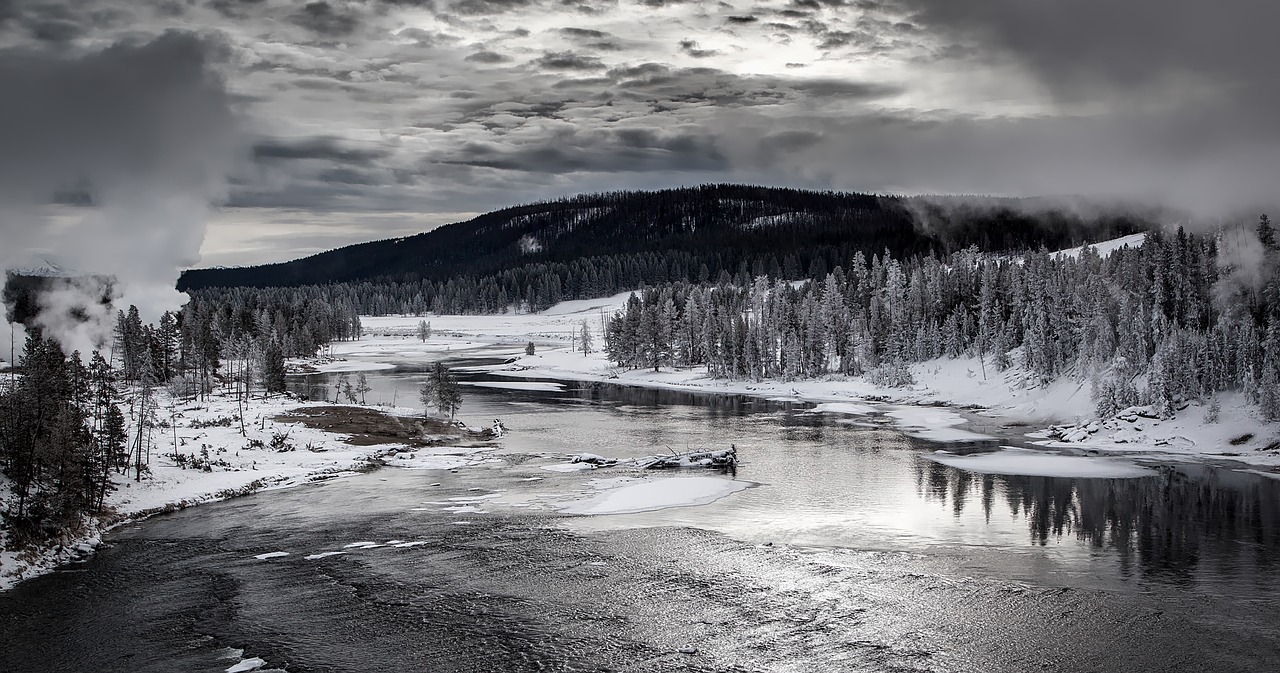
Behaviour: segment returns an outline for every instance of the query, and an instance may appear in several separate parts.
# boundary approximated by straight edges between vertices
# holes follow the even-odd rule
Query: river
[[[553,384],[522,390],[484,387],[501,379],[473,373],[466,377],[463,418],[485,424],[498,417],[512,431],[484,461],[455,471],[378,470],[361,476],[192,508],[117,531],[91,560],[20,585],[0,598],[0,666],[19,671],[223,671],[242,657],[261,657],[267,671],[949,671],[1270,670],[1280,658],[1280,481],[1244,471],[1195,463],[1151,466],[1150,476],[1130,479],[1078,479],[974,474],[929,460],[939,445],[915,439],[874,418],[814,413],[804,404],[594,384]],[[753,487],[698,507],[593,517],[566,517],[543,505],[582,491],[585,480],[626,474],[619,467],[563,474],[542,468],[584,451],[618,458],[733,443],[743,459],[735,477]],[[370,402],[415,396],[420,370],[407,366],[370,375]],[[330,376],[295,382],[317,395]],[[1018,443],[1016,429],[998,443]]]

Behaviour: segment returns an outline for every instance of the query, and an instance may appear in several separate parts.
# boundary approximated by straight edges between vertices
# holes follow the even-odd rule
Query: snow
[[[1101,258],[1106,258],[1116,250],[1129,247],[1136,248],[1142,246],[1145,241],[1146,233],[1138,233],[1085,246],[1066,249],[1051,253],[1056,257],[1066,257],[1078,259],[1086,248],[1093,247]]]
[[[938,442],[954,442],[977,441],[989,439],[992,437],[954,427],[963,424],[968,421],[957,413],[944,407],[901,407],[887,412],[886,415],[898,419],[902,431],[912,436]]]
[[[133,473],[113,476],[116,488],[105,500],[124,522],[247,493],[288,488],[356,475],[368,467],[374,458],[398,447],[394,445],[354,446],[344,443],[345,436],[273,419],[277,416],[297,408],[328,405],[322,402],[302,402],[283,396],[251,400],[246,408],[244,436],[236,419],[239,409],[234,397],[215,394],[202,403],[171,400],[163,390],[156,390],[158,417],[173,427],[155,429],[148,473],[135,482]],[[42,550],[34,557],[14,551],[0,552],[0,592],[11,587],[21,580],[43,574],[63,563],[87,556],[107,529],[92,521],[85,537],[71,544]],[[400,450],[384,460],[385,465],[409,469],[455,469],[487,462],[486,448],[433,447],[428,449]],[[202,449],[212,464],[208,472],[188,466],[184,469],[174,458],[176,452],[190,461],[202,459]],[[287,434],[287,451],[271,449],[271,440],[276,433]],[[404,415],[421,412],[410,408],[386,408],[386,412]],[[4,502],[8,484],[0,476],[0,502]]]
[[[256,555],[252,558],[259,560],[266,560],[268,559],[289,556],[289,552],[277,551],[276,552],[272,552]]]
[[[1092,457],[1063,455],[1034,450],[1003,446],[1000,451],[963,455],[940,452],[928,455],[930,459],[942,464],[976,473],[1073,478],[1137,478],[1157,475],[1155,471],[1135,464],[1130,461],[1111,457]]]
[[[265,660],[255,657],[254,658],[246,659],[226,669],[226,673],[245,673],[256,670],[262,667],[266,664]]]
[[[963,428],[967,415],[977,414],[1033,426],[1028,431],[1063,423],[1087,423],[1095,417],[1089,383],[1066,376],[1045,383],[1019,366],[1020,352],[1009,353],[1013,366],[997,372],[990,357],[943,358],[909,365],[916,384],[900,388],[878,387],[861,378],[832,375],[825,378],[791,382],[712,379],[703,368],[623,370],[610,363],[601,351],[587,355],[571,349],[585,317],[599,347],[603,346],[602,319],[625,307],[630,291],[605,298],[564,302],[537,314],[396,316],[361,318],[369,335],[360,341],[335,344],[334,355],[371,361],[428,362],[459,351],[485,349],[486,355],[510,358],[511,362],[482,368],[493,375],[533,384],[544,384],[546,380],[600,382],[694,392],[737,394],[784,402],[815,405],[811,412],[843,417],[880,416],[916,437],[941,442],[980,440],[986,437]],[[1275,424],[1267,424],[1254,417],[1252,407],[1222,394],[1222,421],[1215,425],[1203,424],[1204,408],[1194,404],[1171,420],[1141,427],[1107,428],[1078,445],[1102,451],[1205,458],[1226,458],[1255,465],[1280,467],[1280,451],[1266,449],[1280,435]],[[1097,244],[1103,253],[1141,243],[1140,234]],[[430,320],[436,335],[424,344],[416,340],[416,324],[422,319]],[[580,464],[563,463],[540,466],[546,471],[559,472],[592,469]],[[1250,432],[1256,439],[1235,447],[1228,441]],[[1062,443],[1046,436],[1033,438],[1052,449]],[[524,345],[531,340],[538,344],[535,356],[524,355]],[[965,415],[937,405],[977,408]]]
[[[751,483],[723,478],[702,476],[658,478],[608,489],[598,495],[585,500],[561,504],[561,512],[568,514],[593,515],[622,514],[657,510],[675,507],[684,507],[708,504],[749,487]]]

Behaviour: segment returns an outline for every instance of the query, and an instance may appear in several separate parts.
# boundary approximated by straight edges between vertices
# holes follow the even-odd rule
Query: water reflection
[[[923,459],[914,464],[919,495],[950,509],[957,518],[969,507],[980,507],[986,521],[1002,511],[1025,521],[1031,543],[1044,546],[1070,537],[1091,548],[1116,554],[1125,573],[1138,571],[1170,581],[1198,580],[1206,567],[1224,579],[1239,575],[1259,575],[1273,572],[1280,555],[1280,500],[1275,482],[1258,476],[1201,465],[1160,466],[1155,476],[1138,479],[1086,479],[976,474]]]

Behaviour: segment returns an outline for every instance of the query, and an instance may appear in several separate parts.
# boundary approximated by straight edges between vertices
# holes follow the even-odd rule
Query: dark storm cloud
[[[1275,27],[1280,24],[1280,3],[1251,0],[1225,0],[1209,3],[1187,0],[1085,0],[1027,3],[1020,0],[971,0],[961,3],[944,0],[889,0],[915,15],[912,22],[955,39],[975,41],[991,50],[1004,51],[1034,69],[1044,81],[1065,94],[1079,94],[1101,85],[1122,86],[1161,84],[1160,77],[1180,73],[1219,78],[1235,83],[1276,83]],[[1266,95],[1278,89],[1255,92]]]
[[[37,41],[59,43],[67,42],[84,35],[98,23],[107,21],[111,18],[110,13],[89,12],[91,13],[78,12],[69,6],[36,2],[32,0],[8,0],[0,5],[0,26],[12,26],[20,28],[24,33]]]
[[[679,42],[679,46],[682,52],[694,58],[706,58],[718,55],[720,52],[717,50],[700,48],[699,43],[691,39],[686,39]]]
[[[1040,171],[1057,173],[1065,185],[1093,184],[1093,170],[1112,176],[1114,189],[1157,187],[1162,181],[1183,186],[1185,198],[1220,205],[1225,199],[1276,199],[1275,180],[1266,176],[1280,160],[1280,124],[1275,121],[1280,104],[1280,70],[1276,66],[1274,27],[1280,19],[1280,3],[1239,0],[1205,3],[1188,0],[1072,1],[1025,3],[1018,0],[972,0],[961,4],[940,0],[890,0],[893,5],[911,13],[910,23],[954,46],[947,54],[975,64],[1007,62],[1019,65],[1050,90],[1058,103],[1101,105],[1107,114],[1007,122],[1009,142],[1028,142],[1021,130],[1034,125],[1062,145],[1039,140],[1026,147],[1041,147],[1047,164]],[[958,149],[980,157],[993,152],[961,145]],[[1115,170],[1118,165],[1130,165],[1130,172]]]
[[[523,8],[532,4],[537,0],[461,0],[447,5],[447,9],[463,15],[484,15],[499,14]]]
[[[355,185],[377,185],[386,183],[386,179],[377,173],[346,168],[336,168],[323,171],[319,174],[319,179],[325,182]]]
[[[359,17],[353,12],[338,8],[324,0],[318,0],[306,4],[289,18],[298,25],[321,35],[332,37],[341,37],[349,35],[356,30],[360,22]]]
[[[479,51],[465,57],[463,61],[490,64],[494,64],[512,61],[511,57],[491,51]]]
[[[533,62],[542,68],[550,70],[599,70],[605,67],[602,61],[597,57],[581,55],[571,51],[547,53]]]
[[[330,137],[317,137],[298,141],[269,140],[256,143],[253,148],[253,157],[258,160],[319,160],[361,166],[369,166],[388,156],[388,151],[381,149],[365,149],[344,147],[338,139]]]
[[[9,49],[0,53],[0,135],[0,195],[44,199],[62,182],[87,179],[94,186],[120,178],[120,172],[162,172],[157,178],[200,181],[210,177],[201,173],[202,163],[196,156],[185,156],[188,147],[202,147],[234,126],[223,84],[206,69],[210,60],[224,58],[225,45],[187,33],[169,32],[148,43],[119,43],[99,52],[69,58],[47,50]]]
[[[560,28],[561,33],[572,38],[593,39],[600,39],[612,37],[609,33],[603,31],[573,27]]]
[[[564,130],[551,137],[526,144],[506,147],[487,143],[468,143],[453,151],[432,155],[430,162],[512,171],[557,174],[585,172],[596,173],[679,171],[717,171],[726,169],[725,158],[710,138],[694,129],[686,131],[666,131],[644,128],[624,128],[594,131]]]
[[[247,18],[250,11],[263,4],[266,0],[210,0],[207,5],[223,16],[230,18]]]

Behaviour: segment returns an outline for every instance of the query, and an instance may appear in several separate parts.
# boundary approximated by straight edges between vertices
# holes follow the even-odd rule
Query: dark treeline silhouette
[[[1065,247],[1143,230],[1152,222],[1148,214],[1083,217],[1031,199],[987,199],[977,205],[944,204],[940,200],[731,185],[706,186],[648,192],[617,192],[587,195],[500,210],[419,235],[350,246],[286,263],[244,268],[190,270],[183,275],[178,288],[186,290],[216,287],[287,287],[340,284],[332,293],[354,303],[362,314],[495,312],[513,306],[537,311],[560,300],[601,296],[646,285],[678,281],[713,281],[726,274],[732,277],[819,277],[860,250],[867,255],[888,250],[897,257],[950,252],[975,244],[985,250],[1017,250],[1040,246]]]

